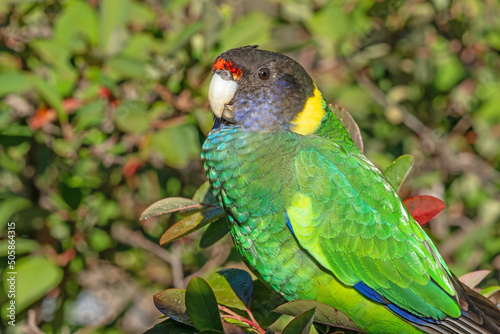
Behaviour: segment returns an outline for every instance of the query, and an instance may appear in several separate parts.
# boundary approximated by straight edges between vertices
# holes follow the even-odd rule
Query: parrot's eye
[[[259,78],[263,80],[268,80],[270,76],[270,70],[267,68],[263,68],[259,69]]]
[[[223,70],[219,72],[219,74],[224,80],[228,80],[232,79],[232,77],[231,73],[227,70]]]

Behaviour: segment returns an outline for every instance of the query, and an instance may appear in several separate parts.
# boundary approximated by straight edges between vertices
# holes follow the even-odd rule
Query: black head
[[[313,81],[300,64],[285,55],[259,49],[255,46],[246,46],[226,51],[218,56],[213,65],[213,76],[209,93],[210,105],[216,117],[221,119],[225,122],[239,125],[254,131],[265,131],[287,129],[298,114],[303,110],[307,100],[313,96],[315,88]]]

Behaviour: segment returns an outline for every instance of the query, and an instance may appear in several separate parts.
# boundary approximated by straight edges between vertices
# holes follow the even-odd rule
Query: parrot
[[[330,109],[310,76],[298,62],[283,54],[263,50],[254,44],[225,51],[214,60],[208,95],[209,104],[214,116],[214,126],[202,145],[202,159],[213,193],[227,216],[231,235],[238,251],[249,269],[269,287],[289,300],[314,300],[331,306],[344,313],[365,333],[500,333],[500,310],[491,302],[460,282],[449,269],[430,238],[409,213],[398,194],[383,175],[359,150],[340,121]]]

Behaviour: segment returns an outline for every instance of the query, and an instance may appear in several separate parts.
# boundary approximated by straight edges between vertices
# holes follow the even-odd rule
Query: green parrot
[[[202,158],[214,193],[229,219],[231,234],[238,250],[249,268],[262,280],[289,300],[315,300],[329,305],[347,314],[365,333],[500,333],[500,311],[494,304],[460,283],[450,271],[430,239],[408,212],[399,196],[383,175],[357,148],[337,117],[331,111],[307,72],[295,60],[281,54],[262,50],[253,45],[227,51],[218,56],[213,65],[213,75],[209,90],[209,102],[215,117],[215,124],[203,145]]]

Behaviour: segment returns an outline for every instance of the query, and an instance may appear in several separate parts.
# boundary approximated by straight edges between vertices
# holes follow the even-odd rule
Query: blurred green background
[[[367,157],[383,170],[398,156],[411,153],[417,161],[403,192],[403,197],[426,194],[443,199],[448,208],[425,227],[457,276],[481,268],[495,271],[484,284],[498,284],[500,277],[500,11],[497,0],[292,1],[116,0],[0,1],[0,235],[7,235],[7,222],[16,222],[17,312],[16,327],[8,327],[5,333],[17,333],[37,326],[47,333],[140,333],[157,322],[160,315],[153,304],[151,295],[169,287],[183,287],[192,274],[202,275],[224,266],[243,267],[228,237],[205,250],[198,247],[200,232],[184,238],[162,249],[157,243],[163,231],[176,219],[175,215],[140,224],[137,217],[151,203],[168,196],[190,197],[205,178],[199,154],[202,142],[213,124],[207,101],[212,62],[222,50],[255,43],[266,49],[285,53],[303,64],[327,99],[348,109],[361,127]],[[1,276],[6,274],[7,239],[0,240]],[[0,305],[9,301],[5,291],[1,289]],[[7,326],[4,304],[0,328]]]

